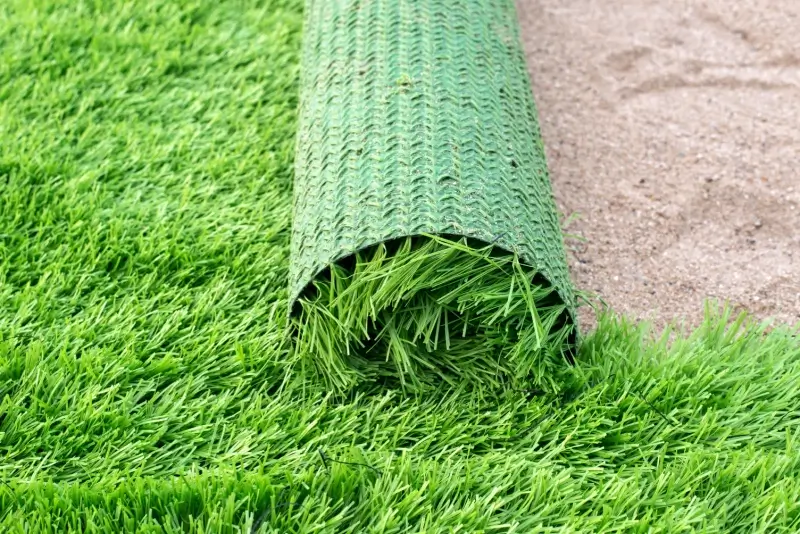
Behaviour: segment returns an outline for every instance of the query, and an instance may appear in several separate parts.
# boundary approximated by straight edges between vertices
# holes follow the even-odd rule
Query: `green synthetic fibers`
[[[415,239],[406,237],[393,245],[382,244],[356,254],[346,266],[339,264],[331,267],[328,274],[314,282],[311,296],[300,300],[300,311],[294,320],[297,336],[296,350],[302,367],[318,375],[334,390],[343,392],[362,381],[385,380],[398,383],[405,390],[419,390],[438,385],[442,381],[454,384],[465,381],[473,384],[494,387],[504,382],[525,380],[538,386],[554,387],[553,370],[564,363],[574,329],[566,308],[550,284],[511,254],[498,254],[492,245],[473,248],[462,239],[458,241],[432,236]]]
[[[800,340],[797,329],[768,328],[710,312],[696,332],[656,332],[613,315],[600,317],[597,329],[583,338],[573,366],[561,365],[559,394],[520,388],[477,391],[445,385],[419,396],[381,385],[337,399],[320,381],[304,381],[285,364],[293,357],[285,340],[290,256],[291,197],[301,4],[296,0],[84,2],[62,0],[0,2],[0,481],[0,534],[226,533],[297,534],[515,533],[796,534],[800,529]]]

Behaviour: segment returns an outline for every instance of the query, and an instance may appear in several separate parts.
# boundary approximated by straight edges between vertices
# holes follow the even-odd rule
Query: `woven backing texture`
[[[574,318],[574,296],[566,265],[563,242],[549,181],[534,102],[519,38],[515,9],[512,0],[307,0],[302,68],[300,120],[297,142],[290,284],[290,303],[329,265],[361,249],[395,238],[425,233],[467,236],[513,251],[555,285]]]

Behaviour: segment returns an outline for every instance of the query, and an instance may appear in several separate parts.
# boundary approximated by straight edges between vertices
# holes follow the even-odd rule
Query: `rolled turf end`
[[[546,389],[557,388],[552,378],[570,357],[576,341],[576,329],[569,310],[551,284],[517,256],[494,247],[439,236],[427,235],[412,238],[408,237],[370,247],[330,267],[322,276],[318,276],[299,299],[292,320],[296,338],[296,360],[305,376],[316,376],[333,392],[344,393],[363,382],[379,382],[411,392],[421,392],[444,385],[482,387],[523,384]]]
[[[306,0],[293,192],[293,212],[288,302],[296,337],[294,362],[307,372],[322,377],[333,391],[346,391],[363,381],[395,383],[406,390],[423,390],[444,383],[484,386],[528,379],[542,386],[554,380],[548,372],[567,355],[577,339],[576,297],[570,278],[539,126],[513,0],[442,0],[400,1]]]

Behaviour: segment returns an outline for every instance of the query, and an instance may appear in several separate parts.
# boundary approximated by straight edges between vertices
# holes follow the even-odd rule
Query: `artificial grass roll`
[[[546,380],[546,369],[575,344],[575,298],[567,270],[562,237],[549,181],[536,113],[518,33],[515,8],[511,0],[307,0],[294,192],[290,296],[302,359],[337,389],[346,389],[361,380],[394,377],[406,388],[432,381],[469,378],[479,382],[532,376],[537,381]]]

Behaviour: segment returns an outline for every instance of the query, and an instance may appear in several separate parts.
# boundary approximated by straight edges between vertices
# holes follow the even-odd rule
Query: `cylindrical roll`
[[[353,260],[354,253],[409,236],[434,235],[469,239],[465,242],[476,249],[489,244],[514,254],[518,261],[551,285],[563,306],[564,322],[575,325],[575,298],[567,270],[562,236],[551,190],[535,108],[519,37],[515,9],[512,0],[308,0],[306,4],[295,183],[290,280],[290,308],[302,314],[298,299],[314,297],[314,282],[329,276],[331,265]]]

